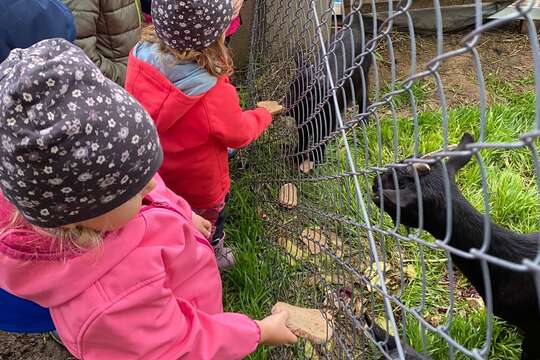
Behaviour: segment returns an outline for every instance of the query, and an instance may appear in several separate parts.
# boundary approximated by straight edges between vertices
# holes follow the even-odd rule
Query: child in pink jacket
[[[121,88],[103,76],[81,50],[61,39],[44,40],[28,49],[15,49],[0,66],[0,189],[0,287],[15,295],[34,301],[50,309],[55,325],[64,344],[75,357],[83,359],[240,359],[254,351],[259,344],[282,344],[294,342],[296,338],[285,326],[287,313],[279,313],[257,322],[241,314],[223,313],[220,276],[211,246],[201,231],[209,235],[209,223],[194,215],[184,200],[166,188],[156,172],[161,164],[163,155],[152,121],[142,107]]]

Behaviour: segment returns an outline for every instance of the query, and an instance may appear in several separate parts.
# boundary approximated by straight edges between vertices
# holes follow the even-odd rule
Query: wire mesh
[[[454,1],[256,0],[248,80],[251,100],[281,100],[287,111],[275,118],[272,127],[247,154],[258,200],[258,211],[266,225],[266,240],[280,251],[277,260],[287,264],[287,280],[283,287],[275,290],[275,298],[322,310],[333,336],[324,346],[303,342],[298,347],[275,352],[275,358],[391,359],[518,358],[523,338],[524,358],[540,359],[540,350],[533,340],[540,338],[540,252],[539,217],[540,169],[537,150],[540,134],[539,88],[540,62],[537,33],[531,14],[535,2],[517,1],[515,14],[493,21],[485,19],[509,2]],[[511,71],[493,74],[495,64],[507,63],[517,56],[519,65],[508,65]],[[508,27],[520,18],[529,32],[521,36]],[[465,132],[474,136],[456,147]],[[497,50],[508,49],[490,56],[486,46]]]

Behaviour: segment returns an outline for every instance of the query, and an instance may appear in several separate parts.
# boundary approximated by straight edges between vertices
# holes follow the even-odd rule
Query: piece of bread
[[[288,209],[292,209],[298,207],[298,191],[297,186],[291,183],[287,183],[280,188],[279,195],[279,203],[284,207]]]
[[[328,341],[333,336],[333,331],[331,321],[332,317],[327,312],[325,317],[320,310],[297,307],[283,302],[277,302],[271,311],[274,313],[284,311],[289,312],[289,317],[287,321],[287,327],[297,336],[305,338],[316,344],[322,344]]]
[[[299,166],[299,170],[304,174],[308,174],[312,172],[312,171],[315,167],[315,163],[312,161],[308,160],[304,160]]]
[[[283,106],[277,102],[275,101],[261,101],[257,103],[257,107],[267,109],[272,115],[276,115],[281,113],[283,110]]]

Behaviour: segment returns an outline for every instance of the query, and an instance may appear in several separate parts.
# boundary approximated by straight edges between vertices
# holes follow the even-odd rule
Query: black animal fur
[[[378,342],[385,343],[390,359],[399,359],[399,354],[397,350],[397,346],[394,338],[385,330],[376,323],[372,321],[366,314],[364,317],[366,324],[370,329],[374,338]],[[404,352],[405,358],[407,360],[431,360],[431,358],[415,351],[413,348],[406,344],[402,344],[402,348]],[[387,356],[383,355],[379,360],[386,360]]]
[[[540,359],[540,308],[533,274],[513,271],[490,263],[489,267],[493,299],[493,311],[495,315],[518,327],[523,331],[524,339],[522,345],[522,359]],[[480,249],[484,241],[484,217],[463,196],[454,181],[455,173],[470,161],[470,156],[452,156],[446,163],[451,188],[452,212],[451,237],[448,245],[467,252],[472,248]],[[439,163],[435,163],[430,170],[425,169],[418,174],[422,193],[424,229],[438,239],[444,239],[447,227],[446,218],[446,200],[443,182],[443,166]],[[520,234],[491,222],[491,241],[487,253],[493,256],[518,263],[525,259],[534,259],[539,252],[540,233]],[[409,227],[418,227],[418,202],[412,166],[396,169],[399,187],[400,211],[400,223]],[[396,211],[397,195],[392,173],[387,171],[381,175],[382,189],[380,189],[376,178],[373,187],[373,201],[378,205],[383,202],[384,209],[396,222]],[[480,261],[452,255],[452,261],[467,278],[485,301],[485,290]],[[471,135],[465,133],[457,149],[462,151],[466,145],[474,141]]]
[[[336,111],[324,58],[320,50],[313,64],[308,63],[300,54],[296,60],[298,70],[295,77],[291,83],[284,100],[284,104],[287,110],[286,115],[294,118],[298,129],[298,143],[293,156],[296,163],[308,159],[318,163],[323,160],[327,141],[337,129]],[[339,87],[337,94],[339,112],[343,113],[352,103],[354,98],[361,112],[364,112],[367,105],[368,74],[372,59],[372,54],[357,58],[362,52],[362,35],[364,31],[359,14],[352,14],[350,26],[346,26],[331,37],[329,42],[325,44],[326,49],[329,54],[328,59],[335,87]],[[350,78],[340,83],[345,77],[351,71]]]

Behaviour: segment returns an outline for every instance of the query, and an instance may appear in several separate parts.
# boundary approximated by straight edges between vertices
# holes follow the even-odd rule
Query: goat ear
[[[417,197],[409,191],[405,190],[399,190],[399,206],[403,208],[416,203],[417,201]],[[394,206],[397,206],[397,197],[398,195],[396,190],[391,189],[383,190],[383,194],[384,198]]]
[[[450,158],[447,162],[447,166],[449,173],[453,176],[464,166],[471,160],[472,154],[467,155],[455,156]],[[468,144],[474,143],[474,139],[472,135],[468,133],[464,133],[461,139],[459,144],[456,149],[457,151],[464,150]]]
[[[465,149],[468,144],[474,143],[474,138],[470,133],[466,132],[462,135],[462,137],[459,144],[458,145],[458,149]]]
[[[419,176],[422,176],[427,174],[431,171],[431,167],[427,164],[425,163],[413,163],[408,167],[408,171],[409,175],[413,176],[414,174],[414,170],[415,168]]]

